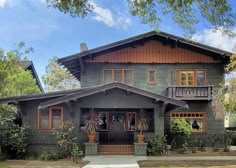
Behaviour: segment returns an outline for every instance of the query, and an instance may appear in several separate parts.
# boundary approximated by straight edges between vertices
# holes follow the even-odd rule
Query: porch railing
[[[196,86],[192,87],[180,86],[171,86],[167,88],[168,96],[169,97],[181,100],[208,100],[208,101],[212,100],[213,88],[212,84],[207,86]]]

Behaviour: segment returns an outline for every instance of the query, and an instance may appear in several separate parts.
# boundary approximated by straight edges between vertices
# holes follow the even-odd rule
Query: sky
[[[6,51],[12,49],[16,48],[16,44],[21,41],[24,41],[27,47],[33,47],[34,51],[35,52],[26,57],[30,60],[32,60],[40,79],[43,74],[45,74],[45,68],[48,63],[48,60],[54,56],[63,57],[78,53],[80,49],[80,43],[86,42],[89,49],[97,47],[137,35],[154,30],[149,25],[141,24],[139,18],[131,15],[128,11],[128,5],[126,0],[91,0],[95,10],[83,19],[79,18],[72,18],[70,15],[62,13],[54,8],[48,8],[45,0],[0,0],[0,48]],[[199,42],[215,47],[230,51],[236,43],[236,38],[230,38],[226,36],[219,31],[214,31],[207,26],[205,22],[200,20],[199,24],[197,26],[197,32],[193,35],[193,39]],[[183,36],[183,32],[176,23],[174,23],[168,16],[162,17],[162,22],[159,30],[179,36]],[[234,10],[236,10],[236,1],[231,0]],[[234,29],[236,33],[236,27]]]

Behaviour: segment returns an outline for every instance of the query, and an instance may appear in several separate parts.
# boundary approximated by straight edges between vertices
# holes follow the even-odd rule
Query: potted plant
[[[138,135],[137,133],[137,139],[138,143],[143,143],[144,141],[144,136],[143,131],[148,129],[149,128],[148,119],[144,113],[142,111],[140,114],[140,118],[137,124],[137,129],[140,131]]]
[[[91,109],[88,114],[87,119],[85,122],[85,125],[86,127],[89,140],[89,143],[94,143],[95,141],[96,130],[100,127],[99,126],[102,122],[100,118],[98,113],[93,109]]]

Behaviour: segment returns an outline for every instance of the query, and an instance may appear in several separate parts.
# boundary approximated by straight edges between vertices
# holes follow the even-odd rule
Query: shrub
[[[159,155],[163,155],[165,153],[165,149],[167,144],[166,137],[162,135],[154,135],[156,136],[152,136],[148,141],[148,151],[149,155],[155,155],[153,156]]]
[[[58,129],[54,129],[52,133],[54,135],[55,135],[58,145],[64,150],[66,155],[69,156],[71,153],[72,148],[76,143],[77,138],[75,136],[73,132],[74,131],[74,127],[71,122],[67,121],[67,122],[62,123],[60,127]]]
[[[58,153],[53,151],[44,151],[40,154],[39,159],[42,160],[46,160],[44,161],[51,160],[58,160]]]
[[[179,144],[176,145],[180,146],[184,146],[182,145],[186,146],[187,144],[186,139],[190,136],[192,132],[192,128],[190,124],[184,119],[173,119],[175,120],[171,120],[171,133],[175,135],[174,139],[172,140],[171,144],[173,147],[173,143],[177,140],[176,139],[178,136],[180,140],[183,139],[183,141]]]
[[[78,163],[78,159],[84,156],[82,155],[84,154],[79,145],[77,144],[78,145],[74,145],[72,149],[71,154],[73,161],[74,162]]]

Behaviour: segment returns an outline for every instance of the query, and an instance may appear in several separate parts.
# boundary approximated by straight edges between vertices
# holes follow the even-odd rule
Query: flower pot
[[[94,143],[95,141],[95,135],[88,135],[89,141],[89,143]]]
[[[138,143],[143,143],[144,141],[144,135],[143,134],[139,134],[138,133],[137,138]]]

